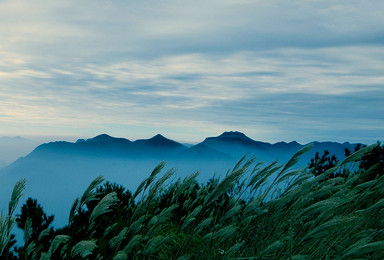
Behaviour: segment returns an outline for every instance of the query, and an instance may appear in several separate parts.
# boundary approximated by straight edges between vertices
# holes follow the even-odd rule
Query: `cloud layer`
[[[207,135],[214,135],[226,130],[241,130],[256,139],[269,141],[292,140],[307,142],[314,140],[350,141],[371,143],[383,139],[384,99],[384,30],[381,26],[384,22],[382,1],[316,1],[214,1],[109,1],[57,2],[12,0],[0,2],[0,58],[0,134],[18,134],[90,136],[102,132],[120,136],[141,138],[160,132],[178,140],[197,141]]]

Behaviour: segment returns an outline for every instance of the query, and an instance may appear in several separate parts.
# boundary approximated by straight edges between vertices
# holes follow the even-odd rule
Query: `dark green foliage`
[[[29,197],[23,205],[21,209],[21,214],[17,216],[16,222],[18,227],[25,230],[27,219],[30,219],[31,223],[30,230],[29,239],[25,242],[29,242],[29,240],[36,240],[41,232],[46,229],[47,229],[54,219],[54,215],[47,216],[42,207],[36,202],[38,201]]]
[[[373,179],[380,176],[384,175],[384,147],[382,144],[378,142],[376,146],[369,152],[365,154],[362,158],[360,162],[360,169],[367,171],[368,170],[372,167],[375,166],[378,168],[376,170],[377,176],[373,175],[369,177],[369,179]]]
[[[7,259],[9,260],[18,259],[16,254],[13,251],[12,253],[12,248],[16,243],[15,236],[14,234],[10,234],[10,239],[8,243],[4,249],[3,254],[0,255],[0,259]]]
[[[12,259],[14,256],[13,251],[12,253],[11,248],[15,243],[15,236],[10,233],[16,221],[16,217],[13,216],[19,201],[25,188],[26,181],[23,179],[16,183],[13,189],[11,197],[8,206],[8,213],[4,214],[2,210],[0,213],[0,259]]]
[[[291,167],[301,153],[284,166],[274,162],[264,167],[244,158],[223,179],[213,178],[201,185],[196,181],[197,173],[168,184],[166,182],[174,172],[170,171],[162,175],[158,172],[164,164],[160,164],[133,195],[120,185],[107,183],[102,186],[93,184],[93,190],[87,190],[83,197],[74,203],[73,217],[67,226],[55,232],[49,248],[41,248],[43,237],[50,238],[49,233],[24,247],[29,248],[28,259],[63,259],[357,259],[384,259],[384,176],[378,172],[380,161],[380,151],[375,145],[361,149],[343,161],[325,170],[320,174],[315,174],[311,169],[293,170]],[[365,160],[372,165],[366,169],[362,166],[355,167]],[[334,175],[343,170],[353,173],[340,177]],[[87,201],[80,209],[80,201]],[[365,176],[375,176],[373,179]]]
[[[313,172],[315,176],[317,176],[332,168],[336,165],[338,161],[335,155],[330,155],[329,151],[325,150],[324,149],[324,154],[320,157],[318,152],[316,153],[314,158],[313,158],[309,164],[309,168],[313,168]]]
[[[54,219],[54,215],[47,216],[40,204],[39,205],[36,199],[28,198],[21,208],[21,214],[17,216],[16,221],[18,227],[24,231],[24,239],[25,245],[30,245],[32,242],[40,244],[40,251],[48,250],[50,246],[51,241],[53,237],[53,228],[48,229],[50,225]],[[25,246],[23,247],[17,247],[16,250],[20,258],[27,258],[27,247]]]

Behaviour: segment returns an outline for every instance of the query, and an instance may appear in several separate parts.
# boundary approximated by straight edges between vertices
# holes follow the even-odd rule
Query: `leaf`
[[[373,253],[382,251],[384,247],[384,241],[375,241],[377,242],[373,242],[366,244],[365,244],[352,248],[348,251],[342,255],[341,259],[348,258],[348,259],[366,256],[369,253]]]
[[[132,249],[133,249],[138,245],[144,240],[144,236],[142,235],[135,235],[129,242],[123,250],[126,254],[130,254]]]
[[[73,220],[75,213],[76,215],[77,210],[79,207],[79,202],[80,204],[79,198],[76,198],[72,205],[69,216],[69,223],[71,224]]]
[[[340,164],[340,166],[351,162],[355,162],[361,160],[363,156],[367,153],[371,151],[378,146],[378,144],[374,144],[369,146],[368,146],[361,149],[355,152],[343,160]]]
[[[71,237],[67,235],[56,235],[52,242],[50,247],[48,251],[49,253],[49,255],[53,255],[60,246],[62,244],[66,244],[70,241]]]
[[[282,245],[281,241],[280,240],[276,240],[278,241],[275,241],[271,244],[265,249],[263,250],[262,255],[266,255],[272,253],[270,252],[274,252],[277,248],[278,250]]]
[[[38,238],[39,241],[43,239],[41,238],[43,238],[49,235],[51,230],[52,229],[48,228],[44,230],[40,233],[40,234]]]
[[[138,187],[133,196],[133,198],[136,198],[141,192],[145,192],[145,191],[153,181],[155,178],[161,171],[164,167],[166,163],[167,162],[163,161],[155,167],[150,176],[140,183],[139,187]]]
[[[104,178],[103,176],[99,176],[94,179],[83,194],[79,202],[79,208],[80,208],[87,203],[91,201],[95,200],[96,195],[95,190],[104,180]]]
[[[146,255],[150,256],[153,254],[154,254],[159,251],[161,246],[167,242],[170,238],[171,237],[167,237],[160,235],[154,237],[149,240],[145,249],[143,253]]]
[[[204,202],[207,206],[212,203],[220,196],[224,194],[230,189],[231,189],[247,170],[250,165],[254,162],[254,159],[250,159],[252,160],[247,161],[241,168],[237,167],[220,182],[212,192],[210,195],[206,197]],[[240,161],[244,160],[242,158]]]
[[[112,192],[104,196],[104,197],[96,206],[93,210],[89,218],[89,224],[90,222],[89,229],[90,231],[93,227],[95,223],[95,219],[101,215],[109,212],[113,210],[111,208],[119,199],[117,198],[117,194],[116,192]]]
[[[124,227],[118,235],[111,239],[109,243],[110,247],[110,248],[114,249],[115,248],[119,248],[122,241],[124,239],[128,232],[128,228],[126,227]]]
[[[275,179],[272,185],[290,168],[296,164],[299,160],[301,156],[302,155],[307,152],[313,148],[313,143],[310,143],[302,148],[292,156],[292,158],[286,163],[284,167]]]
[[[123,251],[119,251],[113,259],[114,260],[124,260],[128,259],[128,258],[127,254]]]
[[[25,183],[26,183],[25,179],[22,179],[15,184],[8,207],[8,215],[6,215],[2,212],[1,211],[0,218],[0,255],[1,257],[10,240],[10,232],[13,227],[15,223],[15,218],[13,214],[22,195],[22,193],[25,188]]]
[[[97,247],[96,242],[95,240],[84,240],[79,242],[72,248],[71,252],[71,256],[74,258],[78,256],[84,258],[92,254],[93,250]]]
[[[24,191],[26,185],[26,181],[24,178],[16,183],[13,189],[12,196],[11,194],[11,199],[9,203],[9,207],[8,216],[12,216],[22,195],[23,190]]]

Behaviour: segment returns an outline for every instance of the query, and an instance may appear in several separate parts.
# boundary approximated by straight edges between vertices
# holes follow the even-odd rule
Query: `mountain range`
[[[148,139],[142,139],[134,141],[130,141],[129,139],[113,137],[106,134],[102,134],[90,139],[78,139],[75,143],[60,141],[47,143],[40,145],[28,155],[19,159],[14,164],[18,164],[35,159],[48,159],[64,157],[77,157],[82,156],[89,157],[131,159],[158,159],[162,160],[173,159],[190,159],[217,160],[238,159],[247,154],[258,157],[262,160],[269,159],[277,159],[282,162],[290,158],[293,154],[304,146],[294,141],[289,143],[283,142],[272,144],[265,142],[256,141],[246,136],[243,132],[226,132],[216,137],[208,137],[202,142],[195,145],[190,145],[182,144],[167,138],[160,134]],[[314,147],[310,155],[316,152],[327,149],[332,153],[339,157],[343,157],[345,148],[353,150],[357,144],[328,142],[314,142]]]
[[[185,145],[167,138],[159,134],[149,139],[144,139],[133,141],[123,138],[117,138],[104,134],[88,139],[80,139],[75,142],[69,142],[59,141],[42,144],[35,148],[31,153],[0,169],[0,181],[2,188],[0,192],[0,209],[5,208],[13,186],[16,181],[22,178],[27,178],[26,195],[37,199],[42,204],[49,214],[56,214],[56,225],[61,225],[65,223],[73,200],[82,193],[93,179],[99,175],[105,176],[107,180],[121,184],[134,191],[142,180],[150,174],[157,164],[164,160],[168,162],[164,172],[174,167],[177,169],[175,177],[183,177],[195,171],[200,171],[199,180],[205,182],[215,174],[222,177],[245,154],[256,157],[256,161],[263,161],[267,163],[277,159],[282,163],[286,162],[292,155],[304,146],[296,142],[281,142],[272,144],[265,142],[256,141],[239,132],[226,132],[216,137],[209,137],[195,145]],[[315,153],[326,150],[343,160],[345,147],[353,151],[357,144],[328,142],[314,142],[313,149],[302,157],[297,166],[299,167],[306,166]]]

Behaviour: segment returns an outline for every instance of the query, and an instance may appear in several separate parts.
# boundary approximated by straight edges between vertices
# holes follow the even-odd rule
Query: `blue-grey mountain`
[[[206,181],[215,174],[223,175],[245,154],[256,157],[258,161],[270,162],[277,159],[284,164],[291,156],[304,146],[296,142],[281,142],[273,144],[253,140],[241,132],[226,132],[216,137],[209,137],[197,145],[188,146],[169,139],[161,135],[157,135],[151,138],[133,141],[123,138],[118,138],[103,134],[86,140],[80,139],[73,143],[60,141],[42,144],[27,155],[18,159],[13,163],[0,169],[0,182],[2,186],[0,197],[0,208],[5,208],[11,189],[16,181],[22,178],[27,178],[26,196],[31,196],[37,199],[48,212],[56,215],[55,225],[60,225],[67,222],[68,212],[62,212],[62,208],[69,209],[73,200],[82,193],[90,182],[98,175],[104,175],[109,181],[120,183],[132,190],[149,174],[157,164],[164,160],[168,161],[165,171],[173,167],[177,168],[176,177],[182,177],[195,171],[200,171],[200,181]],[[344,158],[344,148],[354,150],[356,144],[323,142],[315,142],[313,150],[307,154],[303,156],[298,166],[305,166],[317,151],[322,153],[325,148],[340,159]],[[60,200],[60,205],[56,202]]]

